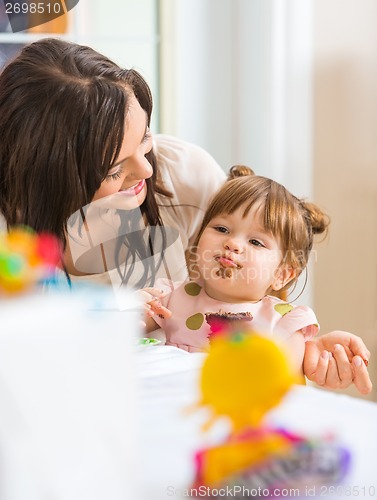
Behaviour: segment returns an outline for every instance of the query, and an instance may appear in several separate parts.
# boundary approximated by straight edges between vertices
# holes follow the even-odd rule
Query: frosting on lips
[[[220,267],[216,273],[216,275],[221,277],[222,278],[228,278],[232,277],[233,271],[242,268],[242,265],[232,259],[230,256],[226,255],[219,255],[215,257],[216,262],[220,263]]]
[[[215,256],[215,260],[223,267],[228,268],[234,268],[241,269],[242,267],[243,266],[236,261],[232,259],[229,255],[223,254],[225,255],[219,255]]]
[[[232,267],[237,268],[238,266],[232,259],[222,256],[215,259],[224,267]]]

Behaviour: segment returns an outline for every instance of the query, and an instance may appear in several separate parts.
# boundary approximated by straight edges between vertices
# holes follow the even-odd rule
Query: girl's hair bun
[[[312,229],[313,234],[321,234],[327,232],[330,223],[330,219],[328,215],[323,212],[318,206],[310,202],[302,201],[300,202],[306,211],[309,222]]]
[[[242,165],[235,165],[230,168],[228,176],[228,180],[231,180],[235,178],[240,177],[246,176],[255,175],[254,171],[250,168],[246,166]]]

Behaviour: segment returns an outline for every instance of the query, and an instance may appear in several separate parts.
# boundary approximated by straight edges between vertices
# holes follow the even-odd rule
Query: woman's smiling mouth
[[[145,185],[145,179],[143,179],[136,184],[126,189],[122,190],[119,191],[118,194],[129,196],[134,196],[139,194],[143,189]]]

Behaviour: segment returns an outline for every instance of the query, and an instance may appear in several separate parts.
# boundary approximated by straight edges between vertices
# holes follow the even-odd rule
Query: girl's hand
[[[146,311],[146,315],[152,317],[156,314],[162,318],[167,319],[171,317],[171,311],[165,307],[161,304],[160,299],[164,297],[165,293],[157,288],[149,287],[150,288],[145,288],[136,292],[138,298],[144,303]]]
[[[306,343],[304,362],[304,371],[307,378],[312,381],[323,387],[333,389],[340,389],[348,387],[353,383],[361,394],[367,394],[371,392],[372,388],[372,384],[368,373],[367,366],[369,362],[370,353],[361,338],[348,332],[338,331],[334,331],[314,339]]]

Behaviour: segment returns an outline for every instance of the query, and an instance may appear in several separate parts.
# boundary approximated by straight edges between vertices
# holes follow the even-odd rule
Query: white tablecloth
[[[112,294],[83,290],[81,295],[56,294],[48,298],[27,297],[0,303],[0,500],[43,500],[49,498],[60,500],[151,500],[187,498],[189,487],[194,477],[193,455],[199,448],[220,442],[228,431],[228,421],[221,420],[205,435],[200,428],[207,418],[207,411],[202,409],[189,413],[187,409],[199,400],[198,381],[205,354],[191,354],[173,347],[161,346],[134,346],[132,338],[140,329],[140,315],[131,295],[125,297],[130,310],[114,310]],[[377,488],[377,477],[375,461],[377,446],[377,404],[307,387],[296,387],[279,408],[269,416],[271,423],[308,436],[317,436],[332,432],[352,451],[353,463],[349,476],[336,497],[328,494],[311,498],[349,498],[347,487],[352,487],[360,499],[373,497]]]
[[[190,354],[173,347],[161,346],[139,347],[137,355],[137,365],[139,373],[141,412],[140,419],[144,484],[142,498],[157,500],[168,498],[187,498],[187,491],[194,476],[193,454],[198,448],[220,441],[227,428],[227,422],[220,422],[207,434],[201,433],[201,425],[206,419],[207,412],[203,409],[189,414],[186,409],[198,400],[198,379],[205,354]],[[377,498],[377,472],[376,461],[377,439],[377,404],[337,393],[325,391],[311,387],[295,386],[281,405],[268,416],[269,422],[301,434],[314,437],[331,433],[352,452],[351,470],[334,495],[328,488],[317,488],[314,496],[310,498],[344,499],[356,497],[361,498]],[[302,498],[309,498],[305,491],[302,491]]]

